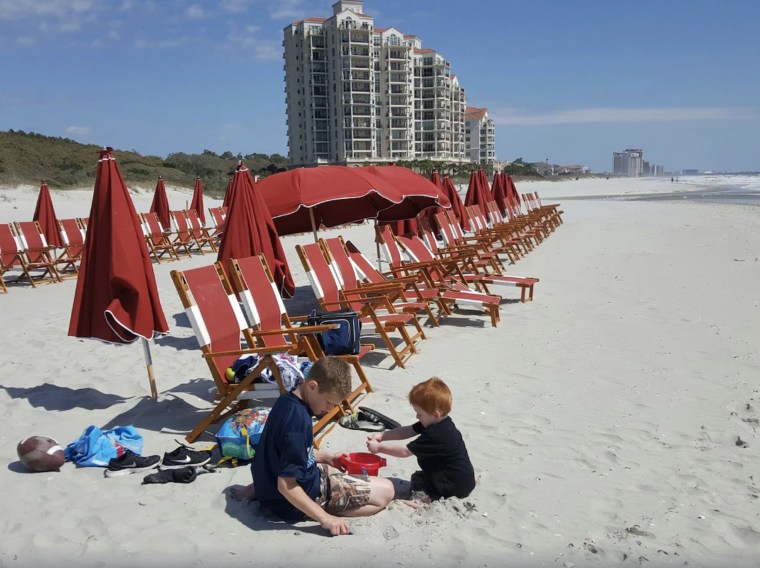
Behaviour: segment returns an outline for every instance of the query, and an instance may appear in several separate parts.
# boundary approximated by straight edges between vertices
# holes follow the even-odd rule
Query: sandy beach
[[[0,436],[0,479],[6,512],[1,518],[0,566],[358,566],[685,566],[760,566],[760,386],[760,248],[760,207],[669,201],[624,201],[615,197],[675,191],[669,180],[595,179],[517,184],[519,192],[538,190],[545,203],[561,202],[565,224],[509,272],[539,278],[534,303],[506,302],[497,329],[481,314],[451,317],[439,328],[426,328],[429,337],[405,370],[392,368],[392,360],[382,349],[367,359],[366,373],[376,390],[360,403],[410,425],[415,417],[405,398],[411,386],[436,374],[449,383],[454,397],[452,417],[464,438],[481,482],[469,498],[437,502],[419,511],[397,502],[374,517],[351,520],[354,536],[331,538],[314,522],[286,525],[263,516],[256,505],[231,501],[224,490],[252,481],[248,466],[200,476],[191,484],[141,485],[142,474],[107,480],[101,468],[77,468],[68,462],[59,472],[30,474],[17,462],[16,443],[29,435],[46,435],[68,445],[88,426],[134,425],[144,436],[144,455],[173,450],[209,407],[212,382],[171,280],[170,271],[209,264],[216,259],[211,254],[153,266],[170,334],[155,341],[152,348],[159,398],[150,399],[141,345],[118,347],[66,337],[75,280],[36,287],[13,285],[0,298],[0,411],[3,427]],[[303,314],[316,303],[293,246],[310,235],[282,238],[298,293],[285,304],[291,314]],[[0,189],[0,222],[31,220],[39,187]],[[92,190],[50,191],[59,218],[88,215]],[[334,450],[364,451],[366,433],[335,427],[322,446]],[[342,234],[374,258],[372,224],[323,232],[325,236]],[[405,480],[418,468],[415,459],[390,458],[380,474]],[[193,189],[167,188],[172,209],[186,207]],[[132,192],[137,211],[148,211],[154,193],[152,188]]]

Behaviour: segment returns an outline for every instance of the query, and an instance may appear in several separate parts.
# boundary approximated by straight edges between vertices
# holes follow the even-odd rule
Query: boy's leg
[[[332,468],[324,467],[323,474],[327,473],[325,480],[329,488],[325,497],[325,501],[321,504],[328,513],[338,516],[353,517],[373,515],[383,509],[394,499],[395,489],[391,481],[385,478],[375,477],[370,477],[366,480],[348,475]]]

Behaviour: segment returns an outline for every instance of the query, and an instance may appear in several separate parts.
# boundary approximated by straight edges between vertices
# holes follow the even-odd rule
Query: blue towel
[[[125,450],[130,450],[139,456],[142,452],[143,446],[143,437],[133,426],[117,427],[113,429],[102,431],[99,427],[92,425],[87,427],[81,436],[65,448],[65,458],[79,466],[94,466],[107,467],[110,460],[123,454]]]

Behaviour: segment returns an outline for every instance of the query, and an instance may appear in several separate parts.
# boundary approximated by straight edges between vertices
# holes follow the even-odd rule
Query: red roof
[[[466,107],[465,112],[465,119],[470,120],[476,119],[478,120],[484,118],[487,111],[487,108],[470,107]]]

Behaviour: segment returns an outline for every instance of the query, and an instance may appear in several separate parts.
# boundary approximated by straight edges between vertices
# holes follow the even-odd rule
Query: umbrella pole
[[[150,347],[148,342],[145,338],[141,338],[146,364],[150,386],[151,393],[151,397],[155,400],[157,399],[157,391],[153,368],[152,356],[150,351]]]
[[[381,255],[380,244],[377,239],[377,219],[374,220],[375,237],[376,249],[377,261],[377,265],[378,271],[382,272],[382,264]]]
[[[313,232],[314,242],[318,242],[317,231],[314,217],[313,208],[309,208],[309,214]]]

